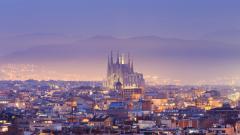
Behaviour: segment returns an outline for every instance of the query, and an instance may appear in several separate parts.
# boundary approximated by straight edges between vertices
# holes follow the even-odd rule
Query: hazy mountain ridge
[[[172,38],[163,38],[155,36],[149,36],[126,38],[117,38],[109,36],[98,36],[90,38],[83,40],[79,40],[75,42],[71,43],[57,44],[53,45],[53,44],[46,45],[36,46],[26,49],[22,51],[16,51],[2,57],[2,61],[10,61],[14,62],[18,61],[31,62],[38,60],[43,61],[57,60],[76,59],[87,58],[90,56],[93,58],[101,58],[105,57],[111,50],[116,51],[130,52],[139,57],[151,57],[155,56],[165,58],[163,57],[178,58],[202,58],[217,59],[240,58],[240,46],[223,43],[204,40],[188,40]]]
[[[206,40],[214,41],[218,41],[224,43],[228,43],[233,44],[240,45],[240,30],[238,29],[229,29],[225,30],[221,30],[208,33],[202,36],[201,39]]]

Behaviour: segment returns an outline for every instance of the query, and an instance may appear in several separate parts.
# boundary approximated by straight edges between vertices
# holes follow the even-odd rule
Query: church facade
[[[133,60],[130,59],[130,55],[128,53],[127,59],[124,54],[121,54],[121,56],[118,52],[115,61],[114,59],[112,51],[109,57],[108,55],[107,75],[106,84],[105,84],[107,88],[111,89],[115,89],[115,85],[117,82],[121,82],[123,89],[140,88],[144,87],[145,82],[143,76],[143,74],[135,72],[134,69]]]

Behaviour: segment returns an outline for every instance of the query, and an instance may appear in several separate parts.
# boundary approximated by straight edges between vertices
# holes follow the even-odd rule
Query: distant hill
[[[33,62],[40,61],[45,62],[58,61],[71,60],[94,59],[106,58],[106,56],[111,50],[115,51],[119,50],[123,52],[131,52],[136,57],[143,58],[141,57],[148,58],[154,57],[157,58],[163,58],[167,57],[173,58],[196,59],[203,59],[207,58],[212,59],[219,59],[240,58],[240,46],[223,43],[204,40],[189,40],[170,38],[163,38],[155,36],[147,36],[127,38],[117,38],[109,36],[96,36],[88,39],[80,40],[70,43],[62,43],[36,46],[23,50],[14,52],[1,57],[1,62]]]

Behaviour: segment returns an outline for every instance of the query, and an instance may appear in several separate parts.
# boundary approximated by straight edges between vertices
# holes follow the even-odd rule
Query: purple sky
[[[7,63],[30,63],[42,65],[48,69],[63,73],[79,74],[81,76],[88,76],[79,79],[101,79],[105,74],[105,67],[107,55],[110,50],[119,50],[125,52],[131,52],[136,62],[136,68],[147,76],[158,76],[161,78],[170,78],[174,80],[180,80],[186,84],[189,84],[205,80],[210,84],[214,79],[235,76],[240,76],[240,15],[240,1],[236,0],[231,1],[221,0],[182,1],[178,0],[173,0],[169,1],[163,0],[122,0],[118,1],[108,0],[103,1],[95,0],[73,0],[69,1],[63,0],[42,0],[38,1],[26,0],[0,0],[0,63],[3,65]],[[94,69],[97,65],[98,69]]]

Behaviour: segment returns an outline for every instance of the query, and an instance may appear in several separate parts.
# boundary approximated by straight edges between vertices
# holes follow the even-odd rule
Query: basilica
[[[125,89],[143,88],[144,86],[145,80],[144,82],[143,74],[135,72],[134,69],[133,60],[130,59],[130,55],[128,53],[127,57],[125,54],[119,54],[119,52],[117,52],[117,56],[116,59],[114,59],[112,51],[109,57],[108,55],[108,57],[107,72],[106,87],[110,89],[115,89],[116,84],[117,82],[122,84],[122,88]]]

